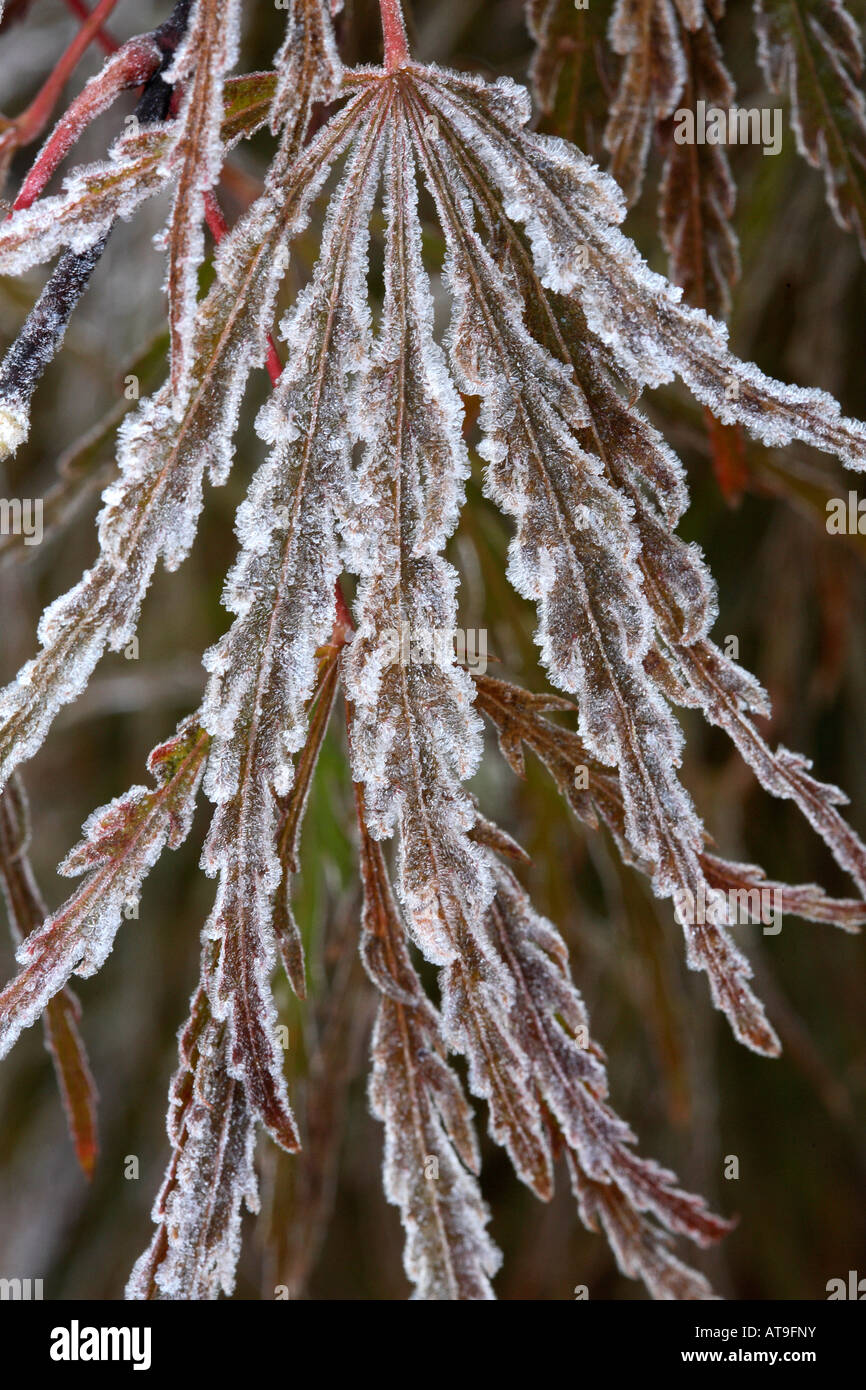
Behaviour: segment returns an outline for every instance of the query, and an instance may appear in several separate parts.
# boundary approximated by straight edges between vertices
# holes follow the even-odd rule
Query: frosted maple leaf
[[[622,1270],[662,1298],[710,1298],[708,1281],[673,1253],[673,1235],[706,1246],[728,1228],[665,1169],[636,1155],[634,1135],[608,1102],[606,1071],[556,927],[536,913],[507,860],[523,853],[480,809],[464,785],[481,760],[483,715],[517,772],[527,747],[545,764],[578,818],[608,825],[621,852],[672,905],[685,933],[687,957],[742,1043],[769,1056],[779,1047],[730,932],[730,894],[777,893],[786,911],[855,931],[866,915],[862,900],[830,900],[817,886],[770,883],[760,869],[716,856],[679,772],[683,740],[675,709],[696,708],[727,733],[769,793],[794,801],[864,893],[866,849],[840,815],[841,791],[815,780],[801,756],[766,745],[752,719],[769,708],[761,686],[712,642],[715,590],[699,550],[675,534],[688,500],[681,463],[636,405],[643,390],[677,378],[724,423],[739,423],[769,446],[800,440],[863,468],[866,431],[823,392],[782,385],[730,353],[724,328],[651,270],[618,227],[626,208],[618,186],[569,143],[532,132],[525,89],[412,62],[397,0],[383,0],[384,66],[344,71],[323,0],[294,0],[274,73],[236,79],[238,2],[199,0],[120,53],[49,139],[0,234],[0,270],[13,275],[61,254],[57,267],[0,369],[0,443],[10,452],[26,438],[31,400],[114,222],[166,187],[175,189],[166,237],[171,348],[168,379],[120,427],[117,476],[104,491],[96,563],[41,618],[40,649],[0,698],[0,771],[5,780],[38,749],[59,710],[82,691],[101,656],[130,642],[155,567],[178,568],[191,547],[208,479],[224,484],[249,373],[269,360],[275,387],[256,424],[267,450],[236,518],[239,552],[224,587],[231,625],[204,659],[209,679],[203,703],[149,759],[155,785],[135,787],[92,815],[60,872],[83,876],[80,887],[19,946],[20,971],[0,995],[0,1046],[4,1053],[69,984],[105,963],[124,912],[164,848],[188,834],[199,788],[214,806],[202,867],[218,881],[167,1118],[172,1157],[154,1210],[155,1234],[128,1283],[129,1297],[210,1298],[233,1291],[243,1205],[258,1209],[254,1151],[258,1126],[290,1153],[302,1142],[284,1079],[271,979],[279,963],[299,996],[304,992],[303,951],[290,900],[306,797],[339,686],[345,697],[364,895],[361,957],[381,996],[373,1041],[370,1104],[385,1128],[385,1189],[406,1225],[405,1268],[419,1298],[489,1299],[500,1257],[488,1234],[471,1108],[448,1054],[465,1057],[469,1090],[487,1103],[490,1134],[540,1199],[552,1196],[555,1158],[564,1156],[583,1222],[605,1232]],[[488,495],[513,523],[508,575],[537,608],[540,660],[558,695],[537,695],[463,668],[441,644],[422,662],[394,658],[394,632],[455,631],[458,575],[442,552],[457,523],[469,470],[463,402],[477,398]],[[37,196],[91,111],[145,80],[139,128],[122,135],[104,163],[75,168],[56,196]],[[212,192],[228,147],[268,123],[277,143],[263,191],[229,233],[220,228]],[[279,327],[287,362],[279,373],[269,337],[290,248],[323,195],[327,204],[316,267]],[[443,235],[450,324],[437,335],[418,203],[426,189]],[[384,298],[374,314],[367,255],[374,213],[384,212]],[[197,292],[206,215],[221,235],[211,288]],[[438,1007],[419,980],[418,956],[438,968]],[[339,585],[346,573],[359,581],[351,613]],[[550,711],[577,712],[574,730],[548,718]]]

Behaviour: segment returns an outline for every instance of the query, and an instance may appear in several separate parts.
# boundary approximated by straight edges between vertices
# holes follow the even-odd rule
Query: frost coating
[[[150,1245],[134,1266],[126,1290],[127,1299],[212,1299],[233,1293],[241,1234],[242,1207],[255,1214],[259,1211],[258,1185],[254,1166],[255,1126],[241,1085],[230,1077],[227,1067],[225,1028],[210,1016],[204,991],[200,988],[192,998],[190,1019],[179,1035],[180,1066],[172,1082],[167,1128],[174,1152],[152,1212],[157,1228]]]
[[[488,1300],[494,1297],[489,1280],[502,1259],[483,1228],[490,1217],[474,1177],[481,1165],[470,1110],[458,1080],[446,1062],[439,1018],[423,991],[405,945],[403,925],[391,889],[380,845],[362,831],[362,870],[365,887],[361,953],[369,975],[382,994],[372,1040],[372,1069],[369,1086],[371,1109],[385,1127],[384,1181],[387,1198],[400,1208],[406,1235],[404,1266],[418,1300]]]
[[[676,774],[683,739],[662,692],[646,671],[645,660],[654,640],[655,618],[645,594],[639,558],[652,515],[641,498],[616,487],[592,429],[598,430],[579,372],[553,357],[524,328],[519,264],[508,281],[472,228],[472,198],[481,207],[485,196],[480,180],[469,185],[444,154],[444,144],[416,121],[419,148],[444,229],[448,251],[446,271],[456,308],[449,343],[462,389],[481,396],[488,492],[517,523],[509,560],[509,577],[522,594],[538,603],[540,623],[536,637],[554,683],[578,696],[581,735],[595,758],[620,768],[629,841],[638,857],[656,865],[655,885],[659,893],[678,901],[701,885],[702,826]],[[749,966],[722,928],[713,926],[688,934],[688,963],[707,971],[716,1004],[725,1009],[740,1039],[764,1052],[776,1051],[777,1042],[747,984]],[[649,446],[648,473],[671,511],[682,492],[678,468],[661,446]],[[712,595],[682,546],[677,557],[683,583],[692,583],[696,627],[708,621]],[[633,525],[640,507],[642,526]]]
[[[168,293],[171,340],[171,376],[174,418],[181,419],[193,372],[194,313],[198,292],[198,272],[204,256],[204,198],[218,180],[224,157],[221,132],[224,78],[237,62],[239,46],[240,0],[197,0],[191,21],[166,78],[184,92],[178,118],[172,123],[172,146],[162,167],[177,171],[177,189],[167,232],[168,258],[166,289]]]
[[[677,13],[672,0],[649,0],[636,4],[629,0],[617,0],[608,31],[611,47],[625,58],[615,98],[611,106],[604,134],[605,147],[612,153],[611,172],[631,205],[639,193],[655,123],[672,115],[682,96],[687,78],[687,66],[680,33]],[[691,29],[698,28],[703,17],[701,0],[678,6],[683,22]]]
[[[0,463],[13,454],[19,446],[27,437],[29,429],[29,419],[27,413],[19,408],[15,403],[11,402],[7,404],[0,403]]]
[[[83,839],[58,867],[65,876],[87,875],[82,884],[18,949],[19,973],[0,995],[0,1056],[5,1055],[23,1029],[30,1026],[74,972],[83,978],[97,973],[110,953],[127,904],[137,901],[145,878],[166,847],[178,848],[190,830],[207,742],[193,719],[182,724],[176,736],[152,752],[148,765],[157,782],[155,789],[138,786],[92,813],[83,827]]]
[[[330,15],[338,10],[326,0],[290,0],[285,42],[275,58],[278,80],[269,116],[271,130],[274,134],[287,122],[299,131],[306,128],[314,101],[330,102],[338,92],[343,75],[343,67],[338,53]]]
[[[142,601],[159,560],[175,570],[188,553],[197,526],[206,467],[215,485],[225,482],[233,455],[233,439],[242,395],[250,370],[264,360],[266,339],[276,293],[289,257],[277,253],[307,222],[310,206],[335,159],[341,154],[368,99],[361,97],[345,108],[311,145],[286,178],[273,181],[221,245],[215,258],[216,280],[197,313],[194,352],[197,365],[195,385],[181,422],[174,420],[170,382],[125,420],[119,436],[120,477],[106,489],[98,522],[101,556],[74,588],[47,608],[38,630],[43,649],[0,696],[0,782],[39,747],[59,709],[80,693],[105,649],[121,650],[134,631]]]
[[[432,302],[420,251],[421,236],[410,145],[402,120],[393,124],[386,180],[389,235],[386,251],[386,289],[382,328],[359,392],[358,405],[365,450],[357,481],[356,503],[343,523],[350,564],[361,577],[357,605],[358,629],[345,664],[347,690],[355,706],[352,746],[356,777],[366,783],[368,823],[376,836],[389,837],[400,824],[400,888],[412,932],[429,958],[440,965],[456,958],[464,932],[470,938],[493,892],[481,856],[467,838],[475,813],[458,783],[472,772],[480,757],[479,721],[472,711],[473,692],[469,676],[436,652],[429,661],[407,663],[387,650],[388,635],[405,629],[451,633],[456,625],[456,573],[438,554],[455,524],[468,467],[459,400],[432,332]]]
[[[770,443],[800,438],[860,465],[866,433],[858,422],[842,420],[837,404],[823,393],[782,386],[728,354],[724,327],[680,303],[680,292],[652,273],[615,226],[624,211],[613,183],[562,142],[523,131],[526,105],[508,82],[487,87],[477,79],[418,69],[413,129],[450,248],[448,272],[456,303],[451,349],[461,386],[482,395],[489,490],[518,523],[509,570],[518,589],[539,603],[541,652],[556,683],[579,696],[581,731],[592,753],[620,769],[628,842],[639,860],[653,863],[656,890],[682,904],[707,889],[701,865],[703,827],[676,776],[680,735],[666,702],[695,703],[729,731],[765,783],[796,800],[841,861],[862,882],[866,850],[833,809],[832,790],[805,782],[803,769],[763,747],[746,715],[766,705],[762,691],[704,638],[715,612],[714,590],[697,553],[669,534],[683,497],[678,467],[615,392],[600,393],[593,363],[623,379],[632,394],[678,374],[724,421],[740,420]],[[708,972],[715,1003],[727,1012],[741,1041],[773,1054],[779,1045],[747,983],[750,968],[725,931],[720,923],[687,930],[688,963]],[[495,263],[472,224],[478,217],[487,228],[506,227],[508,274]],[[517,343],[524,304],[534,308],[536,333],[557,359],[545,368],[537,341]],[[598,536],[620,538],[594,560],[592,518],[610,515]],[[525,222],[535,264],[526,261],[522,241],[507,232],[509,216]],[[550,414],[550,385],[566,363],[575,376],[563,375],[558,420]],[[669,655],[672,640],[691,674],[684,680]],[[625,462],[637,442],[644,475]]]
[[[740,422],[768,446],[781,446],[796,438],[834,454],[851,467],[866,467],[866,429],[860,422],[842,417],[838,404],[826,392],[783,385],[728,352],[726,326],[681,303],[681,291],[647,267],[633,243],[616,228],[626,209],[617,185],[563,140],[533,134],[521,128],[525,107],[506,84],[488,88],[479,80],[447,73],[418,80],[425,99],[452,125],[458,138],[476,153],[502,194],[507,215],[525,225],[541,281],[549,289],[578,298],[591,332],[610,348],[623,372],[640,385],[658,386],[677,377],[725,423]],[[588,270],[583,264],[579,249],[586,248]]]
[[[509,871],[496,868],[497,895],[490,913],[490,932],[508,963],[517,987],[510,1023],[530,1058],[537,1106],[543,1099],[566,1142],[568,1162],[578,1183],[609,1193],[615,1209],[628,1214],[621,1243],[612,1242],[622,1270],[633,1277],[642,1276],[641,1252],[648,1248],[666,1249],[665,1231],[687,1236],[701,1246],[713,1243],[727,1228],[724,1222],[709,1213],[703,1200],[677,1188],[675,1175],[653,1162],[641,1159],[632,1150],[634,1134],[606,1103],[607,1080],[600,1052],[590,1038],[588,1021],[581,997],[569,978],[566,947],[552,924],[534,912],[525,893]],[[672,1258],[668,1267],[659,1261],[649,1285],[655,1296],[707,1298],[713,1294],[705,1278]],[[591,1209],[582,1209],[582,1217],[592,1229]],[[692,1290],[683,1294],[683,1282]],[[646,1216],[659,1223],[660,1231]]]
[[[228,1023],[230,1074],[244,1083],[251,1108],[285,1148],[297,1148],[298,1139],[285,1088],[269,978],[275,962],[274,899],[282,874],[276,847],[277,811],[275,796],[288,793],[293,779],[292,754],[302,746],[306,732],[305,703],[315,684],[317,648],[326,640],[333,622],[333,592],[339,569],[334,498],[346,492],[350,454],[347,373],[358,366],[368,329],[365,287],[368,219],[379,176],[381,111],[377,111],[369,129],[354,149],[327,223],[318,271],[284,326],[290,357],[259,427],[273,446],[236,518],[242,550],[227,580],[224,602],[238,617],[224,637],[205,659],[211,673],[202,718],[215,737],[205,787],[217,807],[202,859],[207,873],[220,875],[217,899],[204,936],[222,945],[217,961],[207,976],[207,988],[214,1016]]]
[[[282,140],[262,195],[218,248],[213,289],[197,302],[203,199],[219,172],[221,91],[236,50],[235,3],[225,30],[215,0],[200,0],[171,75],[183,88],[177,121],[134,155],[126,146],[55,203],[59,234],[42,210],[29,226],[40,256],[56,236],[89,239],[122,204],[135,157],[179,183],[168,239],[172,342],[171,380],[127,419],[120,436],[120,476],[105,490],[96,565],[42,617],[42,650],[0,699],[0,760],[6,771],[37,746],[56,710],[82,687],[105,646],[126,644],[157,562],[176,569],[193,543],[205,479],[226,480],[245,380],[263,358],[287,251],[334,167],[320,256],[282,326],[289,361],[256,426],[267,448],[236,518],[239,554],[224,587],[229,629],[205,657],[209,676],[193,768],[178,784],[177,749],[155,791],[137,787],[92,817],[65,870],[88,870],[83,887],[23,948],[21,973],[0,998],[0,1036],[10,1042],[71,972],[91,973],[106,959],[122,911],[165,844],[184,831],[207,750],[206,792],[215,807],[202,864],[219,881],[169,1109],[172,1156],[154,1216],[158,1228],[129,1285],[131,1297],[212,1297],[232,1291],[242,1207],[257,1204],[252,1143],[259,1123],[288,1151],[301,1142],[284,1079],[271,977],[278,959],[302,989],[302,952],[288,897],[304,804],[340,675],[346,688],[365,887],[363,960],[380,993],[369,1099],[385,1130],[385,1189],[405,1222],[407,1271],[420,1298],[490,1298],[498,1256],[488,1237],[469,1109],[444,1052],[462,1053],[471,1090],[487,1102],[489,1131],[541,1199],[552,1196],[555,1154],[565,1152],[583,1220],[605,1230],[622,1268],[660,1297],[708,1297],[707,1283],[669,1253],[665,1232],[707,1243],[726,1228],[663,1169],[636,1156],[631,1131],[606,1103],[606,1074],[559,938],[494,856],[522,852],[480,812],[464,786],[482,753],[476,694],[516,772],[529,745],[584,821],[608,825],[625,860],[641,869],[684,919],[689,964],[706,972],[713,998],[744,1043],[769,1055],[778,1050],[723,912],[717,921],[688,922],[689,901],[717,902],[739,885],[772,887],[794,911],[853,929],[864,906],[827,898],[811,885],[771,885],[758,868],[717,859],[679,772],[682,735],[673,707],[695,707],[726,730],[770,791],[794,800],[861,885],[866,885],[866,850],[839,815],[840,792],[813,779],[804,760],[762,742],[751,719],[768,708],[765,691],[712,643],[716,592],[699,550],[674,534],[688,500],[681,464],[635,406],[642,389],[681,376],[699,399],[773,443],[798,437],[860,464],[866,434],[824,395],[777,384],[729,354],[724,330],[648,269],[618,229],[626,203],[614,183],[566,143],[533,135],[524,90],[411,64],[342,76],[323,0],[294,0],[269,122]],[[479,402],[486,492],[513,524],[508,577],[538,607],[538,642],[547,672],[578,704],[467,675],[442,643],[407,665],[393,652],[393,632],[454,633],[458,576],[441,552],[455,531],[468,469],[460,393]],[[436,342],[418,209],[418,180],[427,183],[445,239],[444,278],[453,311],[444,344]],[[384,298],[374,332],[367,247],[384,182]],[[440,1009],[424,998],[404,935],[439,969]],[[7,433],[14,433],[27,363],[2,390]],[[355,634],[336,584],[344,567],[358,577]],[[542,710],[577,711],[578,733],[543,719]],[[395,839],[399,908],[380,842]],[[0,251],[18,265],[15,220],[0,233]],[[55,344],[65,320],[47,303],[43,329]],[[698,0],[681,0],[676,11],[688,26],[703,18]],[[438,1186],[420,1177],[428,1158],[438,1162]],[[339,83],[346,104],[325,120]],[[319,133],[305,144],[313,104]]]
[[[755,25],[758,41],[758,60],[771,90],[778,95],[786,92],[790,100],[790,117],[799,154],[824,173],[826,200],[838,225],[857,234],[862,254],[866,254],[866,237],[859,172],[866,157],[866,100],[860,86],[864,59],[861,26],[841,0],[817,0],[806,15],[777,0],[754,0]]]
[[[17,211],[0,226],[0,274],[17,275],[52,258],[64,247],[79,252],[87,250],[104,236],[116,218],[130,219],[142,202],[160,192],[171,176],[171,171],[163,168],[162,158],[169,140],[166,125],[154,125],[122,135],[110,149],[108,160],[80,167],[64,180],[62,193],[38,200],[29,208]]]

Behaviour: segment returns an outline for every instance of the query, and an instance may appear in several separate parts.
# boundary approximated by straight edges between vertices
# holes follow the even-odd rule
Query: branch
[[[17,449],[28,434],[30,401],[41,378],[63,341],[71,314],[86,289],[94,269],[104,251],[110,229],[93,245],[81,252],[65,252],[0,367],[0,462]],[[136,108],[139,124],[150,124],[165,119],[174,89],[163,77],[173,60],[174,52],[185,28],[191,0],[179,0],[169,20],[153,33],[153,39],[163,56],[159,68],[149,81]]]
[[[104,29],[99,29],[93,37],[95,42],[99,43],[105,53],[110,55],[118,50],[119,45],[112,35]],[[91,13],[82,0],[65,0],[67,7],[83,21],[89,18]]]
[[[155,73],[163,56],[153,34],[147,34],[133,39],[123,46],[95,77],[90,80],[59,121],[28,174],[13,205],[13,211],[29,208],[40,194],[57,167],[90,123],[107,109],[121,91],[147,83]]]
[[[407,65],[410,61],[406,29],[400,0],[380,0],[380,10],[383,30],[385,66],[390,73]]]
[[[100,0],[99,4],[78,32],[60,59],[46,82],[31,104],[10,126],[0,137],[0,170],[16,150],[36,139],[47,123],[65,85],[95,35],[117,4],[117,0]]]
[[[70,1133],[79,1163],[86,1177],[91,1177],[98,1153],[96,1110],[98,1098],[85,1047],[78,1031],[80,1008],[77,998],[69,989],[63,988],[47,1003],[43,1017],[46,1047],[52,1059]],[[21,783],[16,778],[0,796],[0,878],[7,904],[10,932],[17,946],[32,931],[40,927],[48,915],[28,858],[29,832],[26,801]]]

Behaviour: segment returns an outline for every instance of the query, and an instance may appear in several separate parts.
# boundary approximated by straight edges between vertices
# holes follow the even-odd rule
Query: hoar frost
[[[0,267],[15,274],[65,248],[93,256],[112,222],[172,181],[176,187],[166,239],[171,349],[169,379],[123,423],[117,477],[104,492],[96,563],[42,617],[39,652],[0,697],[0,767],[4,776],[38,748],[58,710],[83,689],[103,652],[129,641],[158,561],[175,570],[193,543],[206,485],[227,480],[246,380],[263,363],[290,248],[331,180],[318,261],[281,327],[287,362],[256,427],[266,449],[236,518],[239,549],[223,594],[232,621],[205,658],[209,681],[201,710],[150,758],[156,786],[135,788],[93,814],[63,870],[85,875],[75,893],[20,948],[21,972],[0,995],[0,1041],[7,1048],[68,979],[98,969],[156,857],[188,833],[200,780],[214,809],[201,864],[218,882],[168,1108],[171,1158],[153,1214],[157,1230],[130,1278],[129,1297],[210,1298],[232,1293],[243,1209],[258,1208],[254,1147],[259,1125],[290,1153],[302,1142],[285,1078],[272,976],[278,960],[301,993],[304,957],[289,898],[300,826],[338,681],[345,687],[364,892],[361,956],[379,995],[369,1101],[385,1132],[385,1191],[406,1225],[405,1269],[419,1298],[489,1299],[500,1256],[489,1236],[471,1111],[447,1051],[464,1056],[470,1091],[487,1102],[489,1133],[542,1200],[553,1195],[555,1153],[564,1153],[581,1219],[606,1233],[622,1270],[662,1298],[711,1298],[709,1283],[670,1251],[671,1234],[706,1246],[728,1228],[666,1170],[637,1155],[630,1127],[610,1108],[606,1070],[557,929],[538,914],[501,856],[521,858],[520,847],[485,817],[464,785],[482,757],[480,706],[515,771],[531,746],[583,821],[607,824],[624,858],[647,876],[684,922],[688,965],[706,972],[712,997],[743,1043],[770,1056],[779,1050],[724,912],[694,924],[685,907],[753,888],[778,893],[783,908],[854,930],[865,908],[715,857],[680,773],[682,738],[675,707],[697,708],[726,731],[770,793],[793,800],[864,890],[866,849],[839,813],[842,793],[813,779],[805,759],[765,744],[752,721],[769,708],[764,690],[711,642],[716,592],[700,552],[674,532],[688,501],[682,465],[635,406],[642,389],[680,378],[700,402],[773,446],[799,439],[863,468],[866,431],[823,392],[785,386],[731,355],[725,329],[649,268],[619,229],[626,203],[616,184],[569,144],[531,132],[529,97],[519,86],[401,62],[396,71],[342,72],[325,0],[292,0],[268,123],[279,144],[262,192],[216,249],[212,288],[199,300],[203,210],[222,170],[225,79],[237,59],[240,4],[197,0],[167,78],[181,90],[175,119],[115,143],[107,162],[72,171],[59,194],[17,212],[0,228]],[[442,552],[456,528],[469,469],[461,396],[479,399],[486,494],[513,524],[507,575],[538,610],[537,646],[552,683],[576,700],[577,733],[543,717],[576,706],[468,672],[444,643],[434,662],[388,659],[390,636],[407,628],[454,635],[459,577]],[[13,344],[0,397],[0,458],[26,437],[26,403],[62,339],[66,317],[47,301],[36,338]],[[445,244],[443,283],[453,307],[444,342],[437,342],[419,207],[420,188],[429,191]],[[384,222],[384,298],[374,332],[368,242],[380,205]],[[427,1000],[407,941],[438,970],[440,1008]],[[343,570],[359,580],[352,619],[338,587]],[[629,52],[628,14],[620,7],[614,41]],[[383,845],[394,840],[394,877]]]

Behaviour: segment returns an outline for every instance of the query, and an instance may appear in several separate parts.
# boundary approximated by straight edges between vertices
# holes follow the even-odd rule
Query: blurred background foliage
[[[576,825],[538,764],[519,783],[491,744],[474,786],[483,807],[527,848],[533,861],[521,874],[537,905],[562,927],[598,1038],[608,1052],[614,1102],[652,1153],[740,1225],[721,1248],[699,1259],[721,1293],[732,1298],[823,1299],[828,1279],[866,1270],[866,1063],[862,940],[787,918],[778,937],[740,930],[785,1053],[773,1063],[740,1048],[683,962],[679,927],[604,837]],[[0,1069],[0,1275],[44,1278],[46,1298],[116,1298],[150,1233],[149,1209],[166,1164],[165,1098],[214,886],[196,868],[205,815],[187,845],[158,865],[102,973],[77,987],[100,1103],[101,1156],[90,1184],[77,1170],[40,1029],[29,1030]],[[307,1146],[298,1160],[260,1144],[264,1216],[248,1228],[236,1298],[271,1298],[278,1284],[299,1298],[404,1298],[399,1218],[380,1192],[381,1130],[366,1109],[366,1050],[374,1000],[356,955],[359,897],[342,713],[338,705],[320,764],[304,832],[296,908],[308,951],[309,999],[301,1005],[282,987],[289,1078]],[[866,538],[827,535],[825,501],[855,486],[834,463],[798,447],[777,454],[745,442],[740,494],[720,485],[704,415],[677,389],[651,395],[644,406],[686,463],[693,499],[681,533],[703,545],[720,588],[716,635],[737,637],[740,656],[772,692],[772,738],[813,757],[819,777],[846,788],[855,829],[866,830]],[[145,395],[164,375],[162,258],[152,244],[168,206],[156,198],[117,230],[38,394],[32,437],[0,479],[4,496],[53,497],[59,472],[83,498],[52,540],[1,558],[2,681],[33,654],[38,613],[92,561],[98,492],[111,472],[113,428],[127,407],[123,381],[134,371]],[[68,889],[54,871],[90,811],[144,777],[145,756],[201,698],[200,654],[227,626],[219,593],[236,548],[232,518],[263,447],[251,427],[267,381],[258,373],[245,407],[236,468],[227,487],[211,492],[194,552],[178,575],[158,574],[140,626],[138,660],[108,655],[83,699],[65,713],[25,776],[33,810],[35,871],[52,908]],[[778,378],[831,390],[849,415],[866,416],[866,272],[855,238],[838,229],[825,203],[822,176],[797,156],[786,107],[782,154],[766,159],[755,146],[730,149],[742,263],[730,320],[733,349]],[[643,1298],[643,1289],[619,1276],[605,1241],[581,1229],[564,1179],[548,1208],[518,1186],[504,1156],[485,1138],[484,1190],[506,1261],[496,1284],[503,1299],[569,1299],[579,1283],[595,1298]],[[720,734],[689,718],[685,780],[725,856],[760,862],[772,876],[850,892],[828,853],[791,806],[769,800]],[[540,691],[531,610],[504,581],[507,526],[482,496],[478,457],[468,507],[450,549],[462,575],[461,624],[487,631],[493,671]],[[524,81],[533,55],[520,0],[415,0],[410,13],[415,57]],[[30,101],[79,22],[61,0],[11,1],[0,40],[0,111],[14,116]],[[578,101],[557,109],[544,128],[570,127],[604,165],[601,136],[619,60],[607,48]],[[743,106],[776,106],[757,65],[749,4],[734,0],[718,31]],[[230,223],[257,191],[266,161],[266,135],[238,149],[220,195]],[[375,0],[348,0],[339,27],[346,62],[379,61],[379,21]],[[655,269],[666,269],[655,218],[660,157],[654,149],[643,194],[625,225]],[[247,8],[245,68],[268,67],[282,35],[283,14],[264,2]],[[38,274],[0,284],[0,344],[10,343],[43,280]],[[110,25],[119,40],[161,21],[167,5],[121,0]],[[99,159],[133,99],[89,129],[75,159]],[[282,294],[287,306],[316,254],[316,223],[303,237]],[[67,101],[101,61],[91,48],[67,88]],[[1,977],[14,971],[12,942],[0,939]],[[10,188],[30,165],[32,148],[15,159]],[[725,1180],[726,1158],[739,1158],[739,1180]]]

